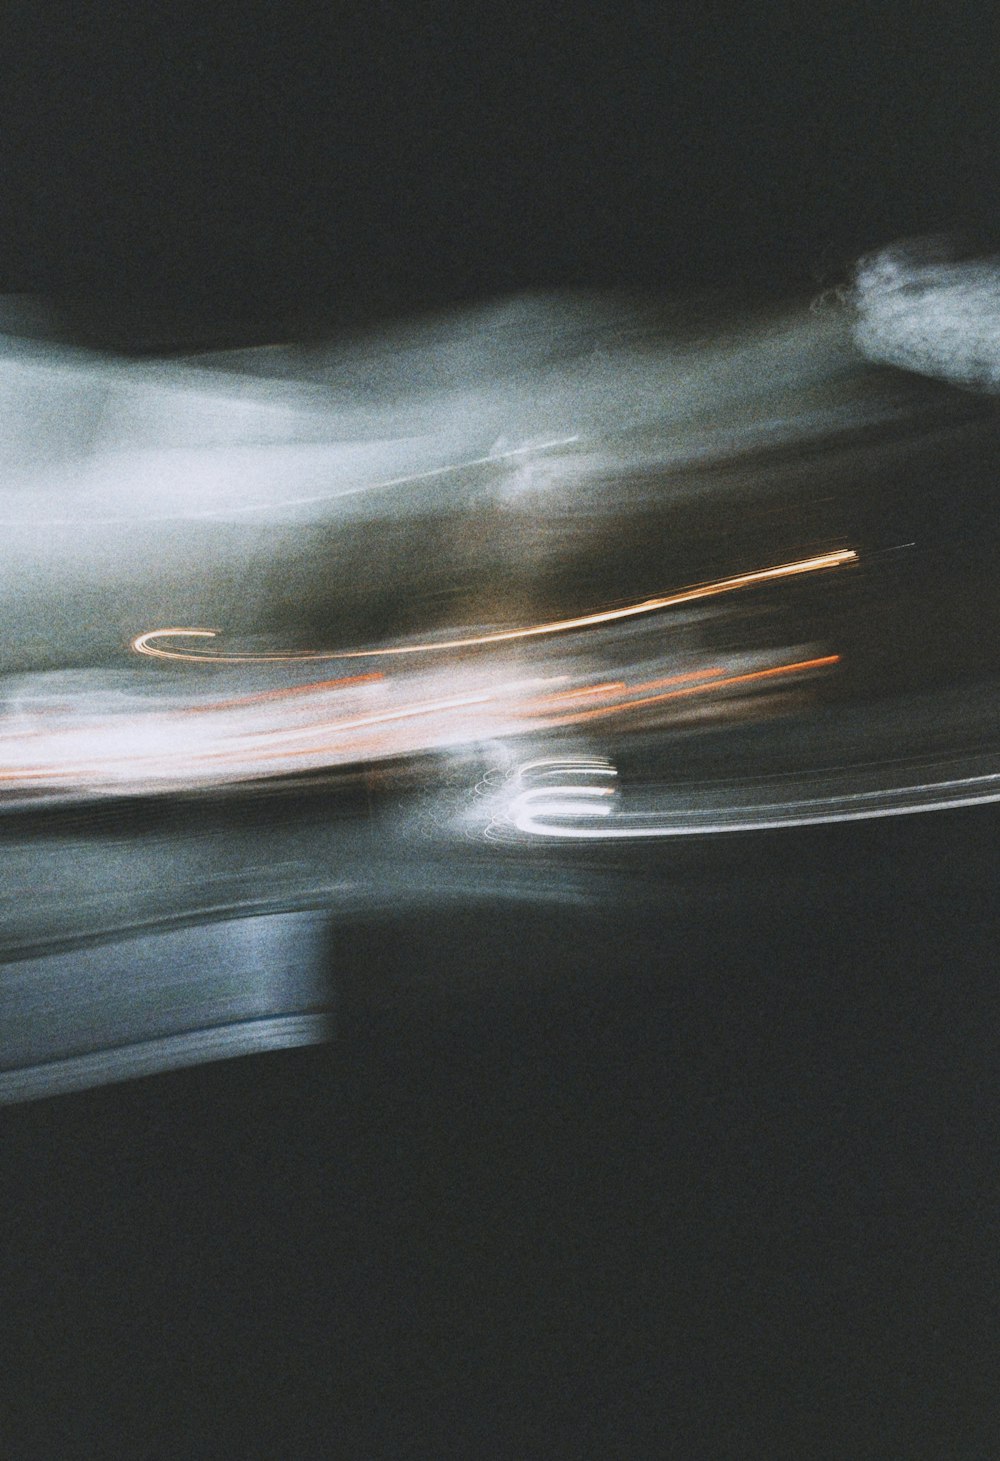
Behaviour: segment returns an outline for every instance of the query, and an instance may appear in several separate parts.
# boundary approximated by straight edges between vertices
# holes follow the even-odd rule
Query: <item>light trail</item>
[[[492,692],[483,692],[424,702],[394,710],[358,717],[351,720],[326,722],[308,727],[298,727],[259,734],[255,738],[258,743],[290,739],[317,731],[332,732],[358,729],[387,722],[402,720],[475,704],[485,704],[496,698]]]
[[[618,777],[617,769],[602,757],[586,757],[574,755],[571,760],[565,757],[546,757],[537,759],[519,766],[517,774],[522,778],[530,771],[544,770],[551,774],[570,775],[600,775]]]
[[[192,515],[206,517],[227,516],[265,510],[283,509],[314,504],[381,490],[385,490],[451,474],[464,470],[529,455],[562,446],[572,445],[580,440],[578,434],[487,455],[464,461],[338,491],[272,503],[258,503],[211,511]]]
[[[215,638],[219,631],[206,629],[171,627],[147,632],[134,637],[129,646],[137,653],[159,658],[187,660],[212,657],[166,651],[151,647],[150,640],[168,637],[200,637]]]
[[[603,694],[615,691],[625,695],[634,695],[646,690],[666,685],[700,681],[714,677],[719,680],[725,673],[721,667],[716,666],[685,672],[630,687],[624,681],[610,682],[578,690],[567,690],[536,697],[521,706],[522,712],[549,715],[558,712],[558,706],[569,700],[588,695]],[[629,702],[623,701],[620,708],[624,708]],[[579,712],[583,717],[590,712]],[[669,697],[659,696],[652,698],[660,699]],[[578,718],[574,711],[571,718]],[[620,706],[608,707],[615,710]]]
[[[370,482],[336,491],[284,500],[262,501],[201,510],[188,509],[183,512],[135,515],[60,517],[0,518],[0,527],[33,530],[40,527],[85,528],[226,519],[258,512],[280,512],[290,508],[312,505],[394,488],[453,474],[468,469],[513,459],[577,443],[580,435],[572,435],[449,464],[423,471]]]
[[[691,694],[707,693],[836,664],[839,656],[831,655],[728,676],[717,665],[629,685],[624,681],[611,681],[536,695],[540,687],[559,682],[539,677],[501,682],[442,697],[410,698],[407,682],[375,673],[325,680],[200,705],[141,712],[133,717],[110,716],[95,725],[87,718],[34,730],[29,744],[21,734],[0,760],[0,786],[60,783],[68,790],[191,785],[265,775],[311,762],[317,768],[368,761],[521,733],[528,728],[571,724]],[[636,697],[635,691],[661,684],[675,687],[658,695]],[[568,775],[581,776],[582,761],[574,757]],[[594,695],[613,699],[592,709]],[[350,696],[353,688],[376,695]]]
[[[741,833],[876,819],[963,808],[1000,802],[1000,772],[872,791],[852,792],[817,798],[796,798],[744,807],[688,808],[654,825],[629,825],[625,819],[618,825],[565,826],[547,819],[555,816],[606,817],[612,810],[606,805],[574,800],[580,797],[605,795],[605,788],[535,788],[514,798],[505,819],[524,835],[569,840],[631,841],[644,839]],[[648,819],[656,813],[635,813]]]
[[[448,652],[543,637],[625,620],[751,587],[857,562],[858,556],[854,550],[846,549],[713,581],[625,606],[513,629],[432,642],[344,651],[297,651],[236,655],[158,647],[153,641],[185,637],[216,638],[220,631],[179,627],[149,630],[134,637],[130,645],[134,652],[147,656],[185,662],[242,663],[268,663],[325,660],[350,660]]]
[[[599,695],[606,695],[612,692],[626,693],[628,687],[624,681],[613,681],[580,688],[554,692],[539,697],[530,703],[537,705],[559,704],[567,700],[572,700]]]
[[[840,656],[836,654],[721,678],[687,686],[651,696],[621,701],[611,705],[599,707],[558,717],[558,724],[574,724],[683,697],[709,692],[783,675],[831,666],[840,662]],[[651,683],[670,683],[669,680]],[[674,678],[680,679],[688,677],[679,676]]]
[[[220,701],[213,701],[206,704],[183,707],[176,713],[183,714],[202,714],[226,709],[239,708],[269,701],[282,700],[350,686],[381,681],[385,678],[380,671],[366,674],[345,677],[255,693]]]

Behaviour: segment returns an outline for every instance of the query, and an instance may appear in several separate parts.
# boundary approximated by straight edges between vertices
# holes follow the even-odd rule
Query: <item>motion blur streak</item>
[[[334,721],[323,727],[331,732],[350,730],[376,724],[422,716],[436,712],[490,701],[494,697],[487,693],[454,697],[407,706],[398,710],[380,713],[347,721]],[[302,733],[297,730],[275,732],[261,738],[264,740],[284,739]]]
[[[82,948],[5,963],[0,981],[0,1104],[62,1092],[267,1049],[283,1049],[320,1042],[330,1036],[325,979],[326,937],[322,919],[314,911],[239,918],[213,918],[197,926],[159,929]]]
[[[214,637],[218,632],[199,629],[166,629],[147,631],[131,640],[131,646],[137,653],[178,660],[242,663],[289,661],[308,659],[348,659],[446,652],[553,635],[620,621],[779,580],[858,562],[855,550],[839,550],[809,558],[710,582],[626,606],[520,628],[433,642],[346,651],[295,651],[255,655],[229,655],[190,651],[166,651],[149,645],[152,639],[187,636]]]
[[[203,713],[278,700],[283,700],[323,691],[382,680],[384,676],[379,672],[372,672],[367,674],[345,677],[255,693],[201,705],[181,707],[180,714]]]
[[[556,692],[534,698],[522,707],[527,713],[551,714],[567,701],[573,701],[580,698],[613,693],[632,694],[670,684],[675,684],[722,676],[724,672],[720,667],[716,666],[666,677],[630,688],[624,681],[613,682]]]
[[[516,656],[483,666],[436,663],[433,669],[387,676],[376,673],[179,706],[136,695],[97,715],[86,701],[43,706],[31,718],[7,716],[17,732],[3,737],[5,718],[0,711],[0,780],[12,793],[45,785],[46,795],[71,799],[219,785],[294,771],[318,771],[419,754],[452,752],[456,749],[618,714],[699,693],[709,714],[714,691],[726,717],[761,712],[722,698],[725,690],[836,664],[834,655],[769,665],[756,656],[732,656],[728,674],[719,663],[636,684],[669,683],[676,688],[658,695],[621,699],[632,692],[624,679],[574,686],[572,674],[524,676]],[[596,697],[615,697],[612,704],[580,710],[581,698],[589,706]],[[570,657],[565,666],[579,677],[581,666]],[[558,684],[561,688],[538,696],[531,692]],[[581,668],[593,672],[589,656]]]
[[[541,706],[555,704],[559,704],[566,700],[572,700],[597,695],[605,695],[612,692],[625,692],[627,687],[624,681],[616,681],[557,692],[538,698],[531,704]]]
[[[422,917],[444,902],[586,905],[633,896],[632,868],[654,866],[653,839],[781,828],[1000,801],[1000,602],[996,590],[996,402],[954,384],[1000,390],[996,260],[974,267],[909,244],[861,263],[850,289],[815,303],[532,294],[320,339],[157,360],[99,355],[36,339],[0,338],[0,807],[0,1101],[323,1036],[338,921],[383,918],[404,905]],[[680,877],[712,878],[729,855],[724,840],[711,858],[681,857]],[[726,877],[751,869],[753,843],[734,851]]]
[[[354,493],[369,493],[432,480],[483,466],[492,465],[540,453],[557,447],[573,445],[579,441],[579,436],[573,435],[474,458],[460,462],[450,463],[440,467],[365,484],[356,488],[286,500],[281,503],[282,509],[337,501]],[[259,512],[274,509],[274,503],[252,503],[228,509],[227,515]],[[215,513],[204,516],[219,516]]]
[[[491,839],[497,826],[511,828],[524,836],[577,840],[627,841],[684,836],[689,837],[752,832],[908,815],[1000,802],[1000,772],[858,791],[850,789],[850,779],[843,776],[844,790],[821,796],[807,796],[810,778],[791,779],[784,787],[774,784],[771,791],[787,793],[781,801],[746,800],[746,787],[722,783],[703,792],[682,785],[661,790],[657,798],[647,790],[636,795],[632,806],[614,818],[612,806],[596,799],[612,795],[608,788],[549,784],[522,789],[527,768],[522,768],[510,779],[514,792],[494,814],[485,835]],[[594,817],[608,818],[608,823],[597,828],[591,824]],[[578,774],[602,774],[589,765]],[[559,767],[556,774],[568,774],[570,767]],[[572,824],[582,817],[585,825]]]
[[[646,682],[630,687],[622,686],[634,694],[652,690],[658,690],[666,686],[683,683],[691,680],[720,677],[725,673],[720,666],[712,666],[704,669],[666,677]]]
[[[729,676],[642,698],[623,701],[607,706],[559,717],[559,724],[578,723],[643,707],[697,694],[715,691],[791,673],[799,673],[812,669],[823,668],[838,663],[841,657],[837,655],[830,655],[733,676]],[[663,684],[676,677],[669,677]]]

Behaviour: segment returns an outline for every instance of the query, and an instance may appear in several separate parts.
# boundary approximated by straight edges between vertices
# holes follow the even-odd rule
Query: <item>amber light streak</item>
[[[185,714],[204,713],[247,706],[265,702],[324,692],[344,687],[382,681],[385,677],[380,671],[365,674],[312,682],[301,685],[256,693],[221,701],[213,701],[203,705],[185,707],[179,712]]]
[[[536,697],[522,705],[521,709],[530,713],[548,714],[566,702],[587,695],[607,694],[613,692],[628,695],[634,695],[652,689],[658,689],[664,686],[721,677],[725,674],[721,667],[714,666],[708,668],[676,674],[671,676],[630,687],[623,681],[611,682],[576,690],[569,690]]]
[[[632,618],[703,599],[715,597],[762,584],[857,562],[855,550],[838,550],[829,553],[717,580],[618,608],[507,630],[434,642],[344,651],[299,651],[230,655],[205,651],[162,648],[152,641],[182,637],[216,638],[216,630],[173,627],[147,631],[136,636],[130,643],[135,653],[177,661],[237,663],[288,662],[306,660],[344,660],[445,652],[552,635]]]
[[[677,688],[655,695],[619,701],[611,705],[555,716],[558,724],[573,724],[679,698],[763,680],[783,675],[831,666],[840,661],[840,656],[835,654],[750,672],[709,680],[702,680],[698,683]],[[718,672],[704,671],[651,682],[634,687],[630,693],[634,694],[658,685]]]

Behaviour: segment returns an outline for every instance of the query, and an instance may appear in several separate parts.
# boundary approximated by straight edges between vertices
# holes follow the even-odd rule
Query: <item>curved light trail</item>
[[[617,813],[609,801],[613,791],[605,785],[567,785],[554,778],[570,775],[615,776],[613,766],[553,761],[522,766],[511,780],[518,789],[485,831],[488,839],[505,826],[521,836],[571,841],[628,841],[752,832],[900,816],[1000,802],[1000,771],[961,776],[944,776],[924,782],[860,790],[841,776],[841,788],[820,796],[797,794],[787,781],[790,794],[782,799],[780,782],[772,782],[772,800],[744,803],[718,804],[727,789],[723,784],[715,788],[714,805],[700,805],[688,794],[688,805],[678,805],[685,792],[679,787],[672,805],[670,792],[661,795],[659,808]],[[527,772],[535,770],[542,785],[524,785]]]
[[[1000,801],[1000,772],[978,776],[952,779],[899,788],[762,804],[746,808],[719,808],[710,813],[688,812],[688,820],[665,821],[652,825],[627,824],[575,827],[551,822],[552,816],[610,816],[610,807],[577,802],[574,798],[607,796],[605,788],[567,788],[565,797],[549,787],[522,793],[512,805],[509,820],[523,834],[568,840],[635,840],[684,836],[699,836],[758,831],[881,818],[962,808]]]
[[[159,647],[159,640],[187,637],[216,638],[219,631],[201,628],[163,628],[143,632],[131,640],[130,647],[138,654],[182,662],[255,663],[362,659],[440,653],[549,636],[628,619],[771,582],[858,562],[855,550],[845,549],[717,580],[625,606],[519,628],[422,643],[342,651],[296,651],[255,654],[229,654]]]

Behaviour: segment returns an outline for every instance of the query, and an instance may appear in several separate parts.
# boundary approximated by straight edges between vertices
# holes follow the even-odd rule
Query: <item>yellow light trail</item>
[[[147,631],[134,637],[130,646],[137,654],[183,662],[241,663],[290,662],[308,660],[342,660],[436,653],[480,647],[552,635],[632,618],[703,599],[715,597],[758,585],[856,562],[858,555],[853,549],[835,551],[686,588],[673,593],[621,607],[514,629],[433,642],[345,651],[299,651],[235,655],[192,650],[161,648],[153,641],[182,637],[216,638],[219,631],[201,628],[166,628]]]

